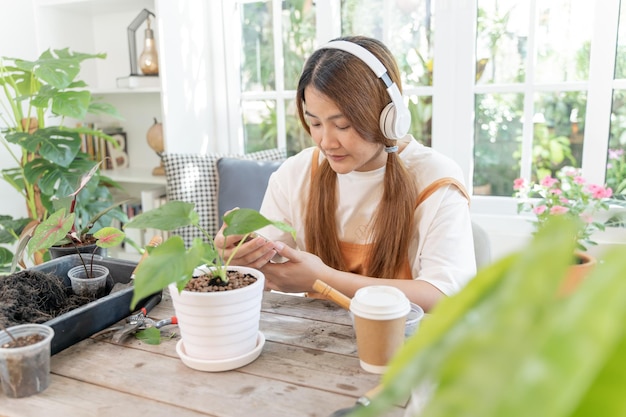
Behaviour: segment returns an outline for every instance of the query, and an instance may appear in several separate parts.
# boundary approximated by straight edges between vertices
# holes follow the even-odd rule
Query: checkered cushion
[[[215,236],[220,226],[220,219],[218,213],[218,190],[219,180],[217,166],[217,161],[223,157],[273,161],[286,159],[286,149],[272,149],[243,155],[231,154],[207,154],[209,155],[167,153],[163,154],[167,185],[167,201],[177,201],[193,202],[200,217],[200,224],[211,236]],[[185,227],[172,232],[181,236],[188,247],[191,243],[194,237],[204,237],[199,231],[192,227]]]

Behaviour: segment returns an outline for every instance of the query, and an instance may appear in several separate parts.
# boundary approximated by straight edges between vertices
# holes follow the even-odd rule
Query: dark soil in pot
[[[211,275],[201,275],[190,280],[185,287],[184,290],[195,292],[218,292],[232,290],[248,286],[254,283],[257,279],[250,274],[245,274],[238,271],[227,271],[228,282],[224,283],[219,277],[215,277]]]
[[[55,259],[59,257],[78,253],[91,254],[106,256],[107,252],[105,248],[98,247],[96,244],[97,239],[94,238],[93,235],[87,235],[83,237],[83,242],[75,245],[71,243],[59,246],[53,246],[48,249],[51,259]]]
[[[19,337],[1,346],[4,348],[14,348],[28,346],[36,343],[44,339],[44,336],[37,334],[33,334],[31,335]]]
[[[32,323],[43,323],[55,317],[95,300],[95,298],[81,297],[74,294],[70,288],[66,288],[60,280],[55,275],[29,270],[24,270],[11,275],[0,277],[0,323],[7,327],[19,324]]]

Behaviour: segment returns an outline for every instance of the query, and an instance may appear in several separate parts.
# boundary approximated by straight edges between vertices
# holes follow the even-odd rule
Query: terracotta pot
[[[492,192],[490,183],[487,184],[475,186],[473,188],[473,194],[476,195],[491,195]]]
[[[567,295],[575,291],[583,280],[596,265],[597,261],[594,257],[585,252],[576,252],[576,256],[579,261],[577,264],[570,266],[567,274],[560,288],[559,293],[561,295]]]

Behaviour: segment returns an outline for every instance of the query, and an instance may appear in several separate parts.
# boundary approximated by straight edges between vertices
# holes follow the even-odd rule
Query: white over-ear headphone
[[[380,128],[384,136],[389,139],[399,139],[403,137],[408,133],[411,123],[411,115],[396,84],[391,79],[385,66],[367,49],[353,42],[340,40],[336,41],[332,41],[320,47],[319,49],[337,49],[342,50],[356,56],[369,66],[376,76],[382,80],[387,88],[387,91],[392,101],[382,111],[380,117]]]

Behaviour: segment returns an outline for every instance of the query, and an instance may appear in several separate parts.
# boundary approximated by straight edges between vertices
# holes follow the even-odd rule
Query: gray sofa
[[[221,225],[223,211],[235,206],[259,209],[269,176],[287,156],[285,149],[273,149],[243,155],[233,154],[212,154],[202,155],[198,154],[164,153],[163,158],[167,185],[166,192],[168,201],[176,200],[195,203],[200,219],[200,225],[213,237]],[[202,237],[201,233],[194,227],[185,227],[172,232],[180,235],[189,247],[194,237]]]

